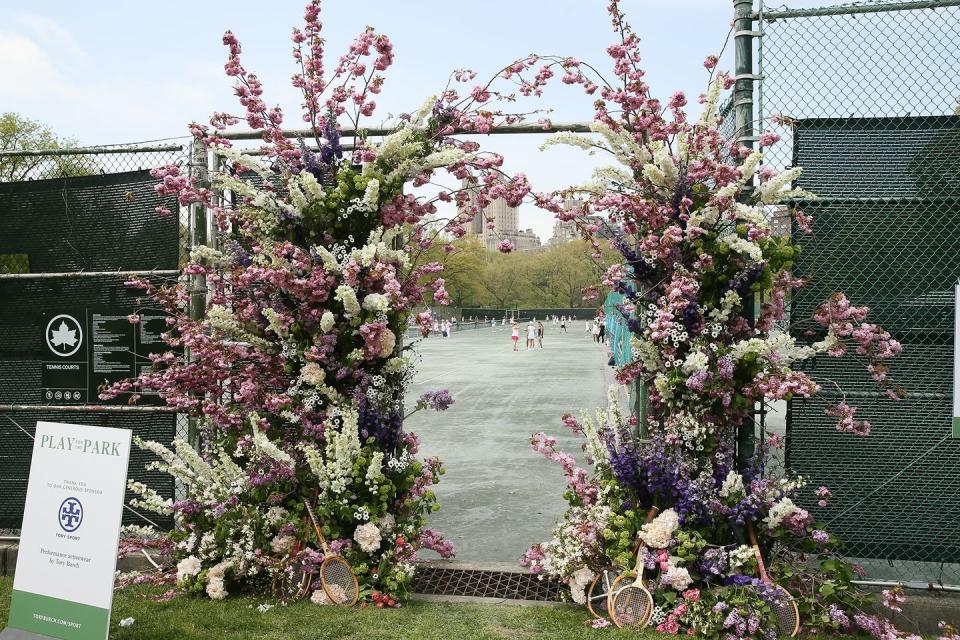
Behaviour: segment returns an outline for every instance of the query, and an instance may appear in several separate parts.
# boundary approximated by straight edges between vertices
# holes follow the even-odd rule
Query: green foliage
[[[85,175],[93,173],[93,166],[86,156],[26,156],[24,157],[0,157],[0,182],[11,182],[24,180]],[[46,125],[13,112],[0,113],[0,152],[67,149],[77,145],[75,140],[59,137]]]
[[[455,248],[449,252],[444,250],[445,243],[438,243],[429,250],[429,259],[444,264],[444,271],[438,276],[444,278],[453,307],[478,307],[501,308],[521,307],[570,308],[589,306],[583,299],[583,290],[597,283],[602,272],[611,264],[617,261],[610,250],[605,250],[600,258],[593,258],[591,245],[580,241],[573,241],[538,251],[502,253],[485,249],[475,238],[464,238],[447,243]]]

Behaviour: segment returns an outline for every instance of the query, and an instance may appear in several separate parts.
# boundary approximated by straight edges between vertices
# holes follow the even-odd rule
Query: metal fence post
[[[753,83],[760,77],[754,73],[753,60],[753,39],[758,33],[753,30],[753,0],[733,0],[734,20],[735,82],[733,100],[735,127],[734,139],[740,144],[753,149],[755,140],[754,127]],[[737,436],[737,467],[741,470],[746,469],[755,452],[755,425],[752,414],[750,418],[739,426]],[[744,191],[744,199],[751,197],[753,186],[749,182]],[[752,302],[744,301],[744,305],[752,316],[753,310]]]
[[[194,202],[189,205],[189,227],[190,247],[204,246],[209,243],[207,211],[203,203]],[[207,300],[207,286],[205,273],[190,274],[189,287],[189,313],[191,320],[200,321],[205,315]],[[198,140],[194,140],[190,145],[189,175],[197,187],[207,187],[209,179],[207,150]],[[199,419],[191,416],[188,422],[188,441],[195,449],[199,444]],[[188,349],[185,356],[189,361],[193,358]]]

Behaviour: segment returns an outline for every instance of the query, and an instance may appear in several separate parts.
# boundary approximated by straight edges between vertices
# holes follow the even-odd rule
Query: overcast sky
[[[14,111],[50,125],[56,132],[85,144],[121,143],[182,136],[189,120],[204,122],[214,110],[242,113],[222,69],[226,54],[220,40],[224,29],[231,28],[243,44],[243,64],[262,78],[267,103],[284,106],[288,126],[299,127],[298,97],[288,81],[294,70],[290,56],[290,28],[302,20],[302,1],[171,0],[161,3],[55,0],[31,3],[0,0],[0,111]],[[613,40],[604,0],[487,0],[483,2],[456,2],[452,0],[328,0],[322,9],[328,68],[368,23],[391,37],[397,57],[378,102],[377,118],[415,109],[426,96],[441,90],[453,68],[472,67],[484,79],[511,60],[532,53],[571,55],[610,70],[605,48]],[[720,53],[732,15],[732,0],[625,0],[621,3],[641,40],[648,80],[657,95],[665,98],[680,88],[694,101],[708,79],[702,63],[707,54]],[[550,190],[585,180],[593,163],[572,150],[537,151],[543,136],[501,136],[482,139],[483,146],[504,153],[508,170],[525,172],[537,190]],[[539,103],[553,108],[553,122],[590,120],[592,100],[578,90],[558,84]],[[521,209],[521,227],[533,227],[545,242],[551,234],[552,217],[528,205]],[[829,5],[829,0],[802,0],[790,6]],[[720,67],[732,70],[730,47]]]

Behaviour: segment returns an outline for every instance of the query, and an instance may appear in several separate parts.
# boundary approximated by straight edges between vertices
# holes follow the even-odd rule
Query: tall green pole
[[[203,203],[190,203],[188,212],[189,220],[190,248],[209,244],[207,209]],[[200,320],[205,316],[207,299],[207,285],[205,273],[189,275],[189,315],[192,320]],[[208,186],[209,179],[207,150],[198,140],[194,140],[190,146],[189,177],[194,178],[197,186]],[[188,420],[188,442],[195,448],[199,446],[199,420],[191,416]],[[194,357],[188,351],[185,355],[189,361]]]
[[[733,0],[734,12],[734,37],[735,67],[734,104],[735,132],[734,136],[737,142],[752,149],[756,139],[754,135],[754,106],[753,102],[754,82],[760,78],[754,73],[753,54],[753,42],[758,33],[753,30],[753,0]],[[739,426],[737,436],[737,465],[740,470],[746,469],[755,452],[755,428],[752,409],[749,419]],[[743,192],[743,199],[751,199],[754,186],[749,182]],[[752,320],[754,302],[744,300],[744,308]]]

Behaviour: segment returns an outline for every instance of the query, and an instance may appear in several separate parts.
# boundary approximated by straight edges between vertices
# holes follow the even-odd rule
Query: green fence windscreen
[[[145,170],[127,173],[53,179],[0,184],[0,255],[25,256],[25,268],[4,270],[8,273],[59,273],[89,271],[176,269],[179,257],[180,227],[176,217],[160,218],[153,209],[160,203],[152,187],[156,182]],[[41,395],[41,367],[44,314],[55,314],[67,309],[106,307],[130,314],[137,310],[143,292],[123,286],[124,277],[60,277],[39,279],[0,279],[0,404],[32,405],[30,410],[0,411],[0,529],[19,529],[33,442],[14,423],[32,433],[38,419],[132,429],[136,436],[168,442],[175,436],[176,414],[142,413],[60,412],[42,409],[42,404],[62,404]],[[168,475],[143,470],[149,456],[136,449],[131,456],[129,476],[144,482],[171,497],[174,488]],[[124,522],[146,524],[130,512],[125,512]]]

